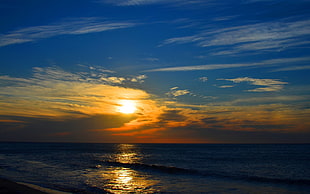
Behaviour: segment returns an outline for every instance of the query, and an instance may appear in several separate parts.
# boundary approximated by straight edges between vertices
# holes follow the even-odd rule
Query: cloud
[[[179,88],[180,87],[174,87],[170,88],[170,90],[175,90]]]
[[[103,142],[192,142],[249,142],[246,138],[239,137],[240,134],[248,134],[247,138],[254,138],[257,133],[264,134],[268,137],[268,132],[273,135],[285,133],[289,135],[300,134],[297,139],[305,136],[309,131],[310,124],[308,120],[309,109],[279,103],[277,99],[283,102],[294,100],[305,100],[293,96],[274,99],[277,104],[265,104],[265,100],[273,100],[268,98],[256,100],[264,104],[242,104],[244,106],[235,106],[239,103],[247,103],[246,99],[242,102],[221,103],[217,104],[213,103],[196,106],[189,104],[169,103],[153,97],[145,91],[116,84],[112,81],[100,80],[99,77],[106,77],[121,78],[103,69],[99,71],[95,66],[88,71],[76,72],[69,72],[56,67],[48,67],[46,68],[34,68],[34,75],[29,78],[18,78],[7,76],[0,76],[1,83],[0,94],[0,140],[15,141],[24,140],[39,141]],[[244,77],[232,79],[224,79],[235,83],[248,82],[252,84],[267,87],[287,84],[279,80],[271,79],[258,79]],[[116,110],[120,105],[119,101],[124,99],[135,100],[137,107],[137,113],[130,115],[121,114]],[[188,90],[183,90],[178,87],[170,88],[171,96],[192,95]],[[263,139],[257,139],[258,142],[263,142]],[[229,134],[230,138],[225,134]],[[285,141],[281,139],[277,141]]]
[[[99,114],[86,117],[74,117],[68,118],[64,120],[58,120],[47,118],[16,117],[16,119],[24,121],[26,123],[10,123],[10,125],[5,124],[0,121],[0,141],[29,141],[34,142],[38,141],[69,142],[118,142],[109,132],[94,132],[90,131],[91,129],[102,128],[119,127],[135,118],[133,117],[126,117],[118,115],[104,114]]]
[[[169,94],[173,95],[175,97],[185,95],[191,93],[187,90],[178,90],[174,91],[171,91]]]
[[[217,17],[212,20],[216,21],[226,21],[234,19],[238,17],[237,15],[233,16],[227,16]]]
[[[159,58],[151,57],[147,58],[144,58],[143,60],[151,62],[158,62],[159,60]]]
[[[77,117],[81,117],[89,115],[102,114],[116,114],[117,102],[122,99],[141,100],[148,98],[149,94],[142,90],[121,86],[129,82],[140,82],[147,77],[140,75],[133,78],[120,77],[107,75],[105,71],[93,71],[95,70],[80,72],[68,72],[56,67],[49,67],[43,68],[35,66],[33,76],[29,78],[18,78],[7,76],[0,76],[1,83],[0,90],[0,100],[1,110],[0,115],[13,116],[54,118]]]
[[[252,85],[260,86],[264,86],[265,87],[256,88],[251,90],[247,90],[247,91],[252,92],[272,92],[281,90],[283,87],[283,85],[288,84],[287,82],[283,82],[275,79],[261,79],[245,77],[239,77],[241,78],[229,79],[216,79],[218,80],[222,80],[231,81],[235,83],[247,82],[251,84]]]
[[[106,21],[93,17],[87,17],[85,18],[76,18],[70,19],[60,22],[47,25],[39,26],[28,27],[21,29],[9,32],[5,34],[0,34],[0,47],[9,45],[14,44],[37,41],[41,39],[48,38],[61,35],[76,35],[81,34],[96,33],[111,30],[126,28],[132,27],[137,24],[130,22],[120,22]]]
[[[174,67],[160,68],[148,70],[144,71],[147,72],[156,72],[177,71],[187,71],[204,70],[213,70],[218,69],[233,68],[242,67],[251,66],[255,66],[258,64],[212,64],[210,65],[204,65],[188,66]]]
[[[202,80],[200,81],[204,82],[208,81],[208,77],[200,77],[199,80]]]
[[[265,60],[261,63],[264,64],[282,64],[293,63],[291,64],[298,63],[308,63],[310,61],[310,57],[294,57],[292,58],[281,58],[275,59]]]
[[[147,77],[146,75],[139,75],[135,77],[134,77],[130,79],[130,78],[128,79],[132,82],[136,82],[143,83],[144,81]]]
[[[101,0],[98,2],[102,3],[111,4],[117,6],[138,6],[154,4],[169,4],[181,6],[184,5],[193,5],[197,4],[199,5],[203,5],[210,1],[211,0],[208,0],[206,3],[206,0],[202,1],[203,0],[190,0],[192,1],[184,0]]]
[[[293,71],[304,70],[308,70],[310,69],[310,65],[306,65],[304,66],[295,66],[280,68],[272,70],[272,72],[287,71]]]
[[[214,99],[217,97],[211,96],[207,96],[199,94],[194,93],[186,89],[184,90],[178,88],[180,87],[174,87],[170,88],[170,91],[165,94],[169,97],[173,97],[173,98],[186,95],[193,97],[204,99]],[[168,102],[166,103],[170,103],[172,102]],[[184,105],[187,106],[189,105]],[[173,102],[172,103],[173,105]]]
[[[103,1],[99,1],[103,3],[112,4],[118,6],[126,6],[143,5],[152,4],[163,3],[166,1],[164,0],[101,0]],[[170,2],[172,1],[170,0],[170,1],[168,0]]]
[[[217,87],[221,88],[231,88],[235,86],[233,85],[224,85],[220,86]]]
[[[120,77],[107,77],[109,78],[102,77],[101,80],[104,81],[115,84],[120,84],[127,79]]]
[[[229,64],[215,64],[201,65],[185,66],[171,67],[161,68],[146,70],[143,72],[159,72],[178,71],[188,71],[207,70],[225,69],[230,68],[249,67],[259,67],[265,65],[281,65],[291,63],[299,63],[308,62],[310,59],[309,57],[299,57],[295,58],[283,58],[268,60],[264,60],[260,62],[250,63],[239,63],[233,64],[235,63]]]
[[[302,20],[292,21],[282,20],[277,22],[265,22],[245,25],[235,26],[227,28],[213,28],[208,27],[208,30],[202,31],[199,33],[188,36],[170,38],[165,40],[160,46],[171,44],[175,44],[194,43],[201,47],[211,47],[218,46],[218,50],[212,54],[218,55],[229,54],[233,54],[245,52],[273,52],[276,50],[286,50],[297,46],[306,45],[310,43],[307,38],[310,28],[309,26],[310,20]]]
[[[191,36],[189,36],[179,37],[172,38],[165,40],[161,45],[160,43],[159,47],[164,46],[170,44],[182,44],[189,43],[198,42],[202,40],[203,40],[205,39],[201,36],[195,35]]]
[[[128,87],[127,83],[141,83],[147,76],[141,75],[129,77],[119,77],[115,75],[117,73],[98,67],[92,66],[88,68],[84,66],[84,71],[70,72],[57,67],[48,67],[44,68],[40,67],[33,68],[34,74],[28,78],[19,78],[7,76],[0,76],[0,130],[0,140],[11,141],[50,141],[105,142],[119,142],[121,138],[114,136],[112,131],[104,129],[115,128],[121,130],[136,128],[156,122],[156,118],[162,109],[153,98],[152,99],[150,94],[143,90]],[[136,108],[136,112],[128,115],[123,114],[118,111],[122,100],[130,100],[135,102]]]
[[[309,110],[300,109],[293,106],[282,104],[275,104],[247,106],[239,106],[207,105],[194,110],[185,107],[181,104],[175,104],[174,108],[165,108],[154,118],[153,122],[149,122],[142,125],[126,124],[122,127],[118,128],[109,129],[109,131],[113,131],[115,136],[122,137],[126,137],[137,142],[145,142],[146,138],[148,142],[160,143],[165,142],[201,142],[208,143],[230,142],[256,143],[267,142],[292,142],[296,141],[309,142],[304,136],[309,137],[309,124],[307,117]],[[296,139],[294,140],[290,139],[293,135]],[[273,138],[275,136],[280,138]]]
[[[299,102],[306,101],[310,96],[296,96],[290,95],[292,96],[285,95],[287,96],[276,96],[268,97],[270,96],[262,97],[257,97],[243,98],[239,98],[230,102],[226,103],[230,105],[232,104],[235,105],[241,104],[240,105],[248,104],[246,105],[253,104],[272,104],[282,102],[280,103],[284,103],[295,102],[293,103]]]
[[[175,97],[182,96],[188,94],[189,94],[191,93],[187,90],[179,90],[178,87],[173,87],[173,89],[172,87],[168,93],[166,93],[166,95]]]

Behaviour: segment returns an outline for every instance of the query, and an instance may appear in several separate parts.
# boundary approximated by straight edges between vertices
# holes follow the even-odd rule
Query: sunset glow
[[[63,142],[141,143],[310,143],[310,82],[309,27],[310,22],[309,1],[271,0],[210,1],[162,0],[111,0],[81,1],[67,0],[63,2],[55,1],[26,3],[21,0],[0,2],[0,11],[6,22],[2,22],[0,32],[0,141]]]
[[[5,186],[15,187],[13,183],[36,183],[23,193],[33,193],[28,190],[39,184],[43,191],[94,193],[310,193],[310,186],[310,110],[310,0],[92,0],[88,1],[66,0],[0,0],[1,25],[0,31],[0,186],[5,185],[4,190],[14,194]],[[22,192],[22,185],[13,189]]]
[[[122,105],[118,108],[119,112],[126,114],[130,114],[135,112],[136,110],[136,105],[134,101],[127,100],[123,100],[119,103]]]

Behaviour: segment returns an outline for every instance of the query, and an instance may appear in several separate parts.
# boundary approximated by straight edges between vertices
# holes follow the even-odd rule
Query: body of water
[[[74,193],[168,193],[172,192],[179,193],[282,193],[310,193],[310,144],[280,144],[276,145],[270,144],[190,144],[98,144],[76,143],[0,143],[0,176],[15,181],[24,182],[62,191]]]

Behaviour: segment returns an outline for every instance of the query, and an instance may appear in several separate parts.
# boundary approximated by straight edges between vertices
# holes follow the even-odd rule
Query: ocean
[[[43,187],[71,193],[233,193],[237,194],[248,193],[310,193],[310,144],[113,144],[79,143],[0,143],[0,177],[19,182],[29,183]]]

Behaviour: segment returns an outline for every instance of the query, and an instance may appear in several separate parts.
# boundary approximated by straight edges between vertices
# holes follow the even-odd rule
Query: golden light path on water
[[[99,188],[107,192],[112,193],[150,193],[159,192],[151,187],[159,182],[155,180],[145,173],[137,171],[134,169],[127,167],[127,165],[122,166],[122,164],[132,164],[139,163],[143,156],[139,151],[135,145],[131,144],[119,144],[116,148],[116,154],[111,156],[111,161],[116,164],[121,164],[119,165],[112,165],[102,168],[95,174],[89,175],[89,180],[88,182],[91,186]]]

